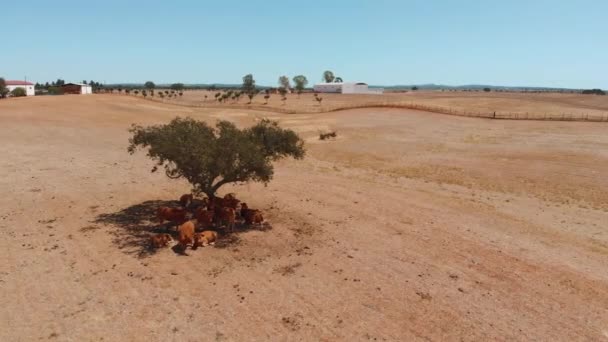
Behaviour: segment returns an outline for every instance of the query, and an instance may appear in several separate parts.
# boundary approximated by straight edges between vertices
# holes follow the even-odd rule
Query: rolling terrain
[[[404,341],[411,340],[608,340],[608,137],[605,123],[487,120],[401,109],[367,108],[317,114],[284,114],[233,108],[204,108],[181,106],[115,95],[27,97],[0,101],[0,194],[0,256],[4,262],[0,266],[0,341],[65,340],[143,341],[336,340]],[[161,173],[150,173],[153,164],[142,152],[130,157],[126,150],[130,124],[163,124],[176,116],[187,116],[211,122],[224,118],[245,127],[266,116],[299,133],[307,142],[308,154],[303,161],[285,160],[276,165],[274,180],[267,186],[252,184],[222,188],[221,193],[233,192],[252,207],[262,209],[269,223],[262,229],[240,230],[217,245],[178,255],[168,248],[153,252],[145,248],[147,233],[159,229],[153,213],[157,206],[173,202],[190,189],[185,182],[170,180]],[[567,111],[577,108],[606,112],[603,99],[535,97],[539,107]],[[413,96],[418,100],[454,106],[469,100],[420,93]],[[475,102],[481,109],[499,105],[511,111],[514,99],[498,96]],[[318,133],[336,130],[336,140],[318,141]],[[187,91],[181,101],[191,101]]]

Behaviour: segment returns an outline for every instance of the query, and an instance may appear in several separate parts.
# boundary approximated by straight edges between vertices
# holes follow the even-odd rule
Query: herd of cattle
[[[228,194],[222,198],[218,197],[205,198],[195,201],[192,194],[184,194],[179,201],[182,207],[176,208],[162,206],[157,209],[157,217],[161,225],[167,220],[177,227],[177,247],[184,252],[189,245],[194,250],[202,246],[213,245],[218,237],[217,230],[223,227],[228,232],[233,232],[236,220],[241,220],[247,225],[263,225],[264,219],[261,210],[249,209],[246,203],[242,203],[232,194]],[[170,234],[164,233],[150,236],[151,247],[158,248],[167,246],[174,240]]]

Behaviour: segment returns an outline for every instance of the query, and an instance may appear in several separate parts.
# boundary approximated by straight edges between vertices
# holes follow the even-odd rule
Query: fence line
[[[426,105],[410,102],[370,102],[359,104],[320,105],[298,110],[291,108],[284,108],[271,106],[260,104],[218,104],[211,102],[202,101],[199,103],[182,103],[148,97],[146,100],[155,102],[187,107],[202,108],[220,108],[224,109],[229,108],[249,110],[268,111],[289,114],[300,114],[323,113],[353,109],[374,108],[386,108],[409,109],[450,115],[501,120],[522,120],[545,121],[579,121],[602,122],[608,122],[608,114],[570,113],[541,113],[535,114],[528,112],[523,113],[517,112],[500,112],[498,111],[486,112],[446,107]]]

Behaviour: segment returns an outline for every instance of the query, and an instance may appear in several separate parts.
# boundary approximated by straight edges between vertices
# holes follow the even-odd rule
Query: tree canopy
[[[0,77],[0,98],[5,98],[8,93],[9,92],[7,86],[6,88],[6,84],[5,79]]]
[[[290,81],[288,77],[286,76],[280,76],[278,82],[278,83],[281,89],[282,88],[287,89],[291,88]]]
[[[243,92],[248,93],[253,93],[255,90],[255,81],[252,74],[247,74],[242,78],[243,82],[242,86]]]
[[[205,122],[192,119],[193,118],[174,118],[169,124],[144,127],[135,124],[129,130],[132,136],[129,140],[128,152],[134,154],[138,148],[147,149],[147,155],[158,164],[152,169],[153,173],[160,167],[164,168],[166,176],[173,179],[184,178],[191,183],[195,194],[205,193],[208,197],[214,196],[220,187],[229,183],[244,183],[250,181],[268,183],[274,175],[273,162],[286,157],[301,159],[305,156],[304,141],[292,130],[279,128],[277,121],[263,120],[249,128],[239,129],[230,121],[218,121],[214,128]]]
[[[307,78],[303,75],[298,75],[293,78],[293,83],[294,81],[295,88],[298,94],[301,94],[305,88],[307,86],[308,82]]]
[[[13,89],[10,93],[12,97],[23,97],[27,95],[25,88],[21,87],[16,87],[18,88]]]
[[[335,77],[333,72],[328,70],[323,73],[323,80],[328,83],[332,83],[334,81]]]
[[[184,89],[184,84],[182,83],[173,83],[175,84],[171,84],[170,89],[174,90],[179,91]]]
[[[146,83],[145,81],[144,87],[147,89],[154,89],[156,87],[155,83],[151,81],[147,81]]]

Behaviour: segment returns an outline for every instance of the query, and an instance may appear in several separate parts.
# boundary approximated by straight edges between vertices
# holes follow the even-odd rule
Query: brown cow
[[[203,207],[200,207],[195,210],[194,215],[200,225],[203,229],[208,228],[209,228],[213,225],[214,217],[214,212],[211,210],[207,210]]]
[[[163,224],[165,220],[168,221],[174,222],[177,224],[183,223],[186,219],[187,212],[185,209],[181,208],[159,207],[157,210],[157,217],[160,223]]]
[[[193,202],[193,195],[191,194],[185,194],[180,197],[179,201],[182,207],[186,208],[187,207]]]
[[[264,220],[263,216],[261,211],[256,209],[249,209],[246,203],[241,203],[241,208],[240,213],[241,217],[245,220],[246,225],[258,224],[262,224]]]
[[[192,245],[194,241],[195,225],[193,221],[187,221],[178,227],[178,243],[182,251],[185,251],[188,245]]]
[[[221,223],[225,225],[226,225],[226,229],[231,232],[234,228],[236,216],[235,209],[228,207],[224,207],[220,209],[218,218]]]
[[[233,193],[230,193],[225,195],[221,202],[222,207],[228,207],[232,208],[236,210],[237,207],[240,202],[235,196]]]
[[[192,249],[196,249],[200,246],[214,245],[216,240],[218,236],[217,232],[208,230],[200,233],[195,234],[194,241]]]
[[[159,248],[167,246],[173,239],[172,238],[169,234],[158,234],[156,235],[151,235],[150,238],[150,242],[152,247],[155,248]]]

